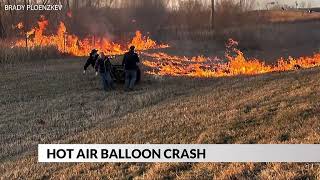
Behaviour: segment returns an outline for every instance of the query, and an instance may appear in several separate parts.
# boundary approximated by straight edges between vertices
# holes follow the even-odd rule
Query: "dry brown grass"
[[[316,20],[320,20],[320,13],[318,12],[309,13],[305,11],[299,10],[290,10],[286,11],[276,10],[272,10],[274,11],[269,11],[263,12],[264,16],[270,21],[268,22],[288,22],[305,21]]]
[[[56,47],[37,47],[28,49],[24,48],[16,47],[10,48],[10,47],[9,43],[0,41],[0,65],[3,64],[15,64],[19,63],[26,62],[26,61],[31,62],[53,58],[62,57]]]
[[[38,179],[60,179],[73,178],[92,179],[96,178],[113,179],[165,179],[169,178],[184,179],[241,179],[250,178],[273,179],[315,179],[320,178],[320,165],[316,163],[312,164],[282,163],[157,163],[153,164],[135,163],[111,163],[85,164],[81,163],[43,164],[37,163],[36,149],[38,143],[255,143],[320,143],[320,97],[318,93],[320,89],[320,68],[292,72],[278,73],[249,77],[240,77],[213,79],[181,79],[171,78],[157,79],[147,76],[136,92],[124,93],[121,86],[117,86],[117,91],[106,94],[100,91],[100,87],[93,73],[86,76],[80,75],[82,59],[62,59],[58,60],[40,61],[35,64],[24,64],[18,67],[8,67],[5,72],[0,72],[1,95],[0,104],[0,157],[1,161],[0,174],[3,179],[23,178]]]

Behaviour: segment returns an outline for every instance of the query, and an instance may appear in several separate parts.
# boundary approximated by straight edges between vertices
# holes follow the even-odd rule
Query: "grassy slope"
[[[318,12],[314,12],[311,14],[307,13],[307,10],[303,11],[304,10],[290,10],[286,11],[278,10],[272,10],[274,11],[269,11],[265,12],[266,17],[272,22],[293,22],[300,21],[315,20],[319,20],[320,16],[320,13]]]
[[[99,85],[93,76],[81,76],[78,69],[80,65],[79,60],[52,61],[35,64],[23,65],[19,69],[11,68],[1,72],[0,127],[0,158],[3,163],[0,166],[0,174],[5,178],[21,177],[30,178],[92,177],[127,178],[132,177],[153,179],[158,178],[174,177],[182,179],[198,177],[216,178],[245,177],[277,178],[292,177],[300,178],[305,177],[320,178],[320,164],[239,163],[209,164],[200,163],[188,164],[179,163],[145,164],[138,163],[108,164],[38,164],[36,156],[37,143],[320,143],[319,119],[320,115],[320,72],[318,68],[294,72],[276,73],[253,77],[240,77],[205,80],[179,79],[156,79],[147,77],[137,91],[132,93],[124,93],[119,85],[119,90],[106,95],[98,89]]]

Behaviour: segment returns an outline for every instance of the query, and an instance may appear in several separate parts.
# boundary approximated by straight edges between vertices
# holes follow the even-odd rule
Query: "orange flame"
[[[75,35],[71,34],[68,34],[67,28],[63,22],[60,22],[58,29],[56,34],[50,35],[45,35],[45,32],[49,24],[48,20],[47,20],[42,16],[38,22],[38,26],[30,30],[27,34],[28,41],[26,45],[26,39],[22,39],[14,43],[16,47],[23,47],[27,46],[28,48],[41,47],[53,46],[57,48],[60,52],[65,53],[76,56],[86,56],[94,48],[111,55],[123,54],[127,50],[119,44],[110,41],[107,37],[94,38],[86,37],[88,38],[81,39]],[[137,31],[135,36],[132,41],[127,44],[136,46],[136,50],[145,50],[149,49],[164,48],[169,46],[167,45],[157,45],[157,43],[148,37],[144,37],[140,31]]]
[[[313,56],[296,58],[289,57],[289,59],[280,58],[275,65],[266,65],[263,61],[256,59],[247,59],[242,52],[235,48],[238,44],[238,42],[232,40],[231,39],[227,45],[228,50],[226,55],[227,63],[223,63],[217,58],[212,59],[201,56],[188,58],[187,57],[171,56],[167,54],[163,53],[156,53],[152,54],[144,53],[145,57],[146,56],[152,59],[151,60],[147,60],[142,63],[150,69],[147,73],[155,75],[178,76],[201,77],[219,77],[226,76],[249,75],[253,75],[266,73],[280,71],[285,71],[294,70],[298,68],[310,68],[320,66],[320,53],[314,54]],[[229,55],[233,52],[237,54],[234,56]]]
[[[153,40],[148,37],[144,37],[140,31],[136,31],[135,36],[132,40],[128,47],[132,46],[132,45],[136,47],[136,49],[141,50],[145,50],[157,48],[165,48],[169,47],[169,45],[161,44],[162,45],[157,45],[157,43]]]
[[[150,53],[142,52],[144,56],[149,58],[149,60],[144,60],[142,63],[150,69],[147,73],[157,75],[179,76],[200,77],[213,77],[260,74],[278,71],[285,71],[294,70],[298,68],[308,68],[320,66],[320,52],[309,57],[303,57],[295,58],[289,57],[288,59],[280,58],[275,65],[267,65],[262,60],[251,58],[246,58],[242,52],[237,49],[238,42],[231,39],[226,45],[227,49],[226,54],[226,62],[216,57],[212,58],[201,56],[190,57],[180,56],[174,56],[163,53]],[[117,43],[112,42],[108,38],[104,37],[95,38],[89,37],[81,39],[75,35],[69,34],[64,23],[60,22],[56,34],[48,35],[45,34],[49,22],[42,16],[38,23],[38,26],[26,33],[28,40],[22,39],[14,43],[16,47],[25,47],[27,44],[27,48],[54,46],[61,52],[76,56],[86,56],[94,48],[111,55],[123,54],[129,46],[134,45],[137,50],[159,49],[169,47],[169,45],[163,44],[158,45],[156,42],[148,37],[143,36],[141,32],[137,31],[131,42],[127,43],[123,46]]]
[[[15,27],[20,30],[24,28],[24,26],[22,22],[19,22]]]

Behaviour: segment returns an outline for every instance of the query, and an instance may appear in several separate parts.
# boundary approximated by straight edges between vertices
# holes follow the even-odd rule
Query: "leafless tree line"
[[[53,31],[57,24],[61,21],[65,22],[69,30],[79,35],[95,34],[99,35],[103,35],[107,34],[111,37],[120,37],[133,32],[137,29],[157,35],[184,30],[218,29],[242,23],[246,16],[245,12],[251,9],[254,0],[0,0],[0,38],[16,36],[14,26],[19,22],[23,22],[25,32],[34,26],[40,15],[44,15],[50,22]],[[63,11],[45,11],[41,12],[37,11],[4,11],[4,4],[11,5],[21,4],[25,5],[32,4],[60,4],[64,6]],[[71,11],[72,17],[69,16]]]

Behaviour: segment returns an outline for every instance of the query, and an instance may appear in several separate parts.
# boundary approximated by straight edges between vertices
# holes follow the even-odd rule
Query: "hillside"
[[[99,82],[93,74],[82,75],[79,68],[83,62],[77,58],[67,60],[52,60],[34,63],[21,64],[15,68],[9,67],[0,72],[1,95],[0,104],[0,150],[0,173],[3,179],[22,178],[42,179],[81,178],[95,178],[114,179],[135,178],[139,179],[172,178],[182,179],[207,178],[275,178],[279,179],[298,178],[306,178],[315,179],[320,177],[320,164],[240,163],[213,163],[209,164],[201,163],[178,163],[146,164],[139,163],[87,164],[37,164],[37,144],[44,143],[200,143],[320,143],[320,125],[319,121],[320,113],[320,68],[297,71],[251,76],[209,79],[168,78],[147,76],[135,92],[125,93],[119,84],[116,91],[106,94],[100,91]]]
[[[308,9],[304,9],[306,10],[288,10],[284,11],[280,10],[262,11],[267,19],[269,19],[270,22],[291,22],[295,23],[301,21],[314,21],[314,20],[318,21],[320,17],[320,13],[317,10],[313,9],[313,13],[308,13]]]

